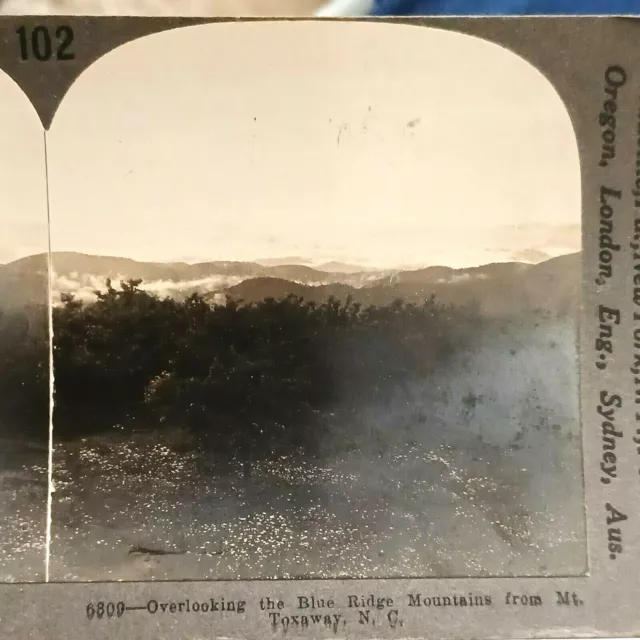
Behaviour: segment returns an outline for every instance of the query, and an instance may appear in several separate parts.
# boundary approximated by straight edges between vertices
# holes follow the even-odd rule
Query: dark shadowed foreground
[[[355,453],[322,465],[309,462],[283,460],[259,464],[251,483],[244,483],[240,465],[225,470],[207,469],[204,462],[143,438],[130,442],[101,444],[98,438],[61,455],[52,573],[55,580],[211,579],[321,577],[535,575],[577,573],[584,569],[584,542],[580,525],[581,500],[568,489],[578,484],[553,462],[542,476],[530,467],[533,452],[526,450],[509,452],[477,442],[464,449],[441,445],[429,451],[416,445],[389,452],[381,459]],[[76,479],[65,485],[63,477]]]
[[[49,415],[49,385],[47,313],[43,304],[33,304],[11,311],[0,306],[0,582],[24,582],[43,581],[45,577],[45,557]],[[41,301],[45,299],[46,289],[41,284],[33,290],[33,295]]]
[[[46,512],[47,498],[47,450],[40,443],[21,440],[0,439],[0,582],[39,582],[44,580],[45,573]]]
[[[253,462],[250,478],[245,478],[242,460],[199,453],[188,430],[167,428],[126,432],[118,429],[60,443],[55,452],[56,482],[51,574],[54,580],[208,579],[320,577],[567,575],[583,573],[586,562],[575,353],[575,327],[565,319],[540,323],[532,321],[484,333],[434,377],[414,382],[381,405],[360,411],[357,425],[327,424],[321,448],[314,454],[277,454]],[[359,436],[347,447],[344,429]]]

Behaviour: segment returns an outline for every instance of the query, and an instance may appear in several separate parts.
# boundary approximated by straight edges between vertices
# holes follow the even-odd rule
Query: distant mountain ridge
[[[214,261],[191,264],[182,262],[170,263],[140,262],[131,259],[69,252],[52,253],[54,277],[53,288],[55,296],[64,291],[85,295],[104,287],[107,278],[114,280],[141,279],[145,287],[160,294],[182,298],[194,292],[206,294],[208,298],[230,296],[235,299],[251,302],[270,297],[278,298],[293,294],[318,302],[334,297],[344,299],[348,296],[365,304],[386,304],[397,298],[417,302],[433,294],[442,302],[459,304],[472,302],[488,313],[505,313],[511,310],[534,308],[565,309],[576,305],[580,282],[580,253],[570,254],[535,264],[516,262],[493,263],[476,267],[457,269],[439,266],[408,270],[357,270],[359,266],[333,262],[325,264],[327,271],[301,264],[275,264],[266,266],[257,262]],[[37,254],[0,266],[0,305],[7,307],[47,302],[47,254]]]
[[[70,252],[52,253],[53,268],[58,275],[68,276],[75,273],[115,277],[122,276],[152,280],[185,281],[217,275],[249,277],[270,276],[310,282],[316,282],[341,276],[352,276],[362,273],[370,274],[370,270],[352,265],[345,265],[346,271],[339,271],[340,263],[327,263],[324,269],[296,263],[292,264],[280,263],[267,265],[260,262],[232,261],[213,261],[189,264],[182,262],[144,262],[123,258],[99,256]],[[23,261],[19,260],[10,264],[15,265]],[[46,255],[33,257],[46,259]],[[25,262],[32,259],[25,257]]]
[[[466,269],[452,269],[445,267],[433,267],[412,271],[406,271],[380,278],[374,282],[358,288],[338,283],[313,287],[276,278],[252,278],[228,288],[225,293],[237,301],[256,302],[267,297],[282,298],[292,294],[320,304],[331,297],[343,300],[349,295],[354,301],[367,305],[386,305],[397,299],[419,303],[434,295],[439,302],[445,304],[473,304],[484,314],[492,316],[526,312],[537,310],[564,315],[577,311],[580,292],[580,253],[557,257],[536,265],[517,263],[498,263]]]

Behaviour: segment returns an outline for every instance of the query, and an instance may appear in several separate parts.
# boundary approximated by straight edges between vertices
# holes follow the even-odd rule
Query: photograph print
[[[49,442],[50,380],[48,306],[48,233],[44,133],[35,110],[16,83],[5,72],[0,72],[0,224],[2,230],[0,234],[0,582],[40,582],[46,579],[46,548]]]
[[[578,150],[570,118],[554,87],[523,58],[481,39],[436,29],[386,24],[277,22],[204,25],[151,35],[115,49],[84,72],[66,95],[47,135],[50,183],[54,391],[50,578],[59,581],[527,576],[580,575],[586,571],[578,363],[581,204]]]

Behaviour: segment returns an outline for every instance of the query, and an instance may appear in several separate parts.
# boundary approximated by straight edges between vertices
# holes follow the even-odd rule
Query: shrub
[[[348,420],[361,406],[388,402],[394,393],[438,369],[472,334],[479,319],[467,309],[441,306],[432,298],[419,305],[396,301],[389,305],[364,307],[349,300],[330,299],[318,305],[294,296],[245,304],[228,300],[226,305],[211,306],[197,293],[181,302],[167,298],[163,299],[139,289],[140,281],[127,281],[116,290],[108,280],[105,292],[97,292],[97,301],[85,305],[66,295],[54,312],[55,428],[58,436],[75,437],[123,423],[127,429],[139,424],[188,426],[210,450],[253,457],[291,447],[314,453],[326,415]]]

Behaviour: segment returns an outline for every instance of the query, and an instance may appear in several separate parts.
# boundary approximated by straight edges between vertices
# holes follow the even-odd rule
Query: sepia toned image
[[[30,582],[45,580],[49,429],[48,238],[44,133],[35,111],[16,83],[4,73],[0,73],[0,133],[3,143],[0,147],[0,276],[0,582]]]
[[[478,38],[432,29],[380,24],[264,22],[196,26],[149,36],[113,50],[83,73],[66,95],[47,134],[51,226],[54,378],[51,579],[63,581],[201,579],[454,577],[582,575],[586,569],[578,367],[581,212],[578,150],[568,113],[553,87],[536,69],[512,53]]]

